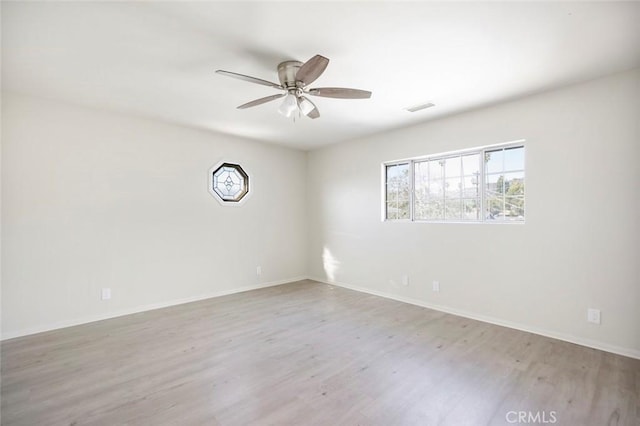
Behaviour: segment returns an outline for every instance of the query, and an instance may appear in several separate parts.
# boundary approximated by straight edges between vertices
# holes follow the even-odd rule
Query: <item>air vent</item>
[[[415,112],[435,106],[435,104],[430,102],[423,104],[407,108],[405,109],[410,112]]]

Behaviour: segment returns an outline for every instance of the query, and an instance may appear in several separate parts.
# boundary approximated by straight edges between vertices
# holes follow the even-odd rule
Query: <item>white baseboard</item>
[[[62,321],[50,324],[45,324],[21,330],[3,333],[0,340],[4,341],[10,339],[29,335],[93,322],[162,308],[177,305],[243,292],[253,290],[280,285],[288,283],[307,279],[306,276],[301,276],[247,286],[190,297],[140,306],[81,318]]]
[[[365,288],[340,282],[330,281],[316,277],[307,277],[307,279],[327,284],[394,300],[431,309],[475,320],[506,327],[564,341],[636,359],[640,359],[640,350],[622,347],[553,331],[504,320],[444,306],[433,304],[417,299],[394,295],[389,293],[372,290]]]

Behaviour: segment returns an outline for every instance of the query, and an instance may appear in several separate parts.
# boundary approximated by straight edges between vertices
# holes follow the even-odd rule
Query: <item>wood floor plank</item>
[[[272,425],[505,425],[508,411],[554,412],[560,425],[640,425],[640,361],[580,346],[311,281],[298,282],[191,303],[5,341],[2,345],[1,425]]]

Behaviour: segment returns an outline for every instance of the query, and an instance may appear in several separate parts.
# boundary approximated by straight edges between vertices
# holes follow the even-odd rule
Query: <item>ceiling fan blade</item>
[[[318,118],[320,115],[316,105],[307,98],[303,96],[298,96],[297,101],[299,110],[309,118],[314,119]],[[305,114],[305,110],[309,112]]]
[[[260,105],[277,99],[286,96],[286,93],[281,94],[273,95],[258,99],[252,101],[244,104],[237,107],[237,109],[244,109]]]
[[[304,85],[308,85],[317,79],[325,70],[329,62],[329,59],[320,55],[316,55],[303,64],[298,70],[295,77],[296,82],[300,82]]]
[[[372,93],[369,91],[347,88],[337,88],[329,87],[327,88],[316,88],[308,90],[309,95],[325,97],[333,98],[350,99],[365,99],[370,98]]]
[[[279,89],[284,89],[281,85],[264,80],[257,78],[245,75],[227,71],[221,70],[216,70],[216,73],[230,77],[250,82]]]

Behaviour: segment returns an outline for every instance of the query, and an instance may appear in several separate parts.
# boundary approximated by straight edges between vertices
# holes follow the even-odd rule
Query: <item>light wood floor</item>
[[[12,340],[2,343],[2,425],[465,425],[506,424],[509,411],[530,411],[551,420],[551,412],[559,425],[640,425],[640,361],[633,359],[314,282],[305,281],[147,312]]]

